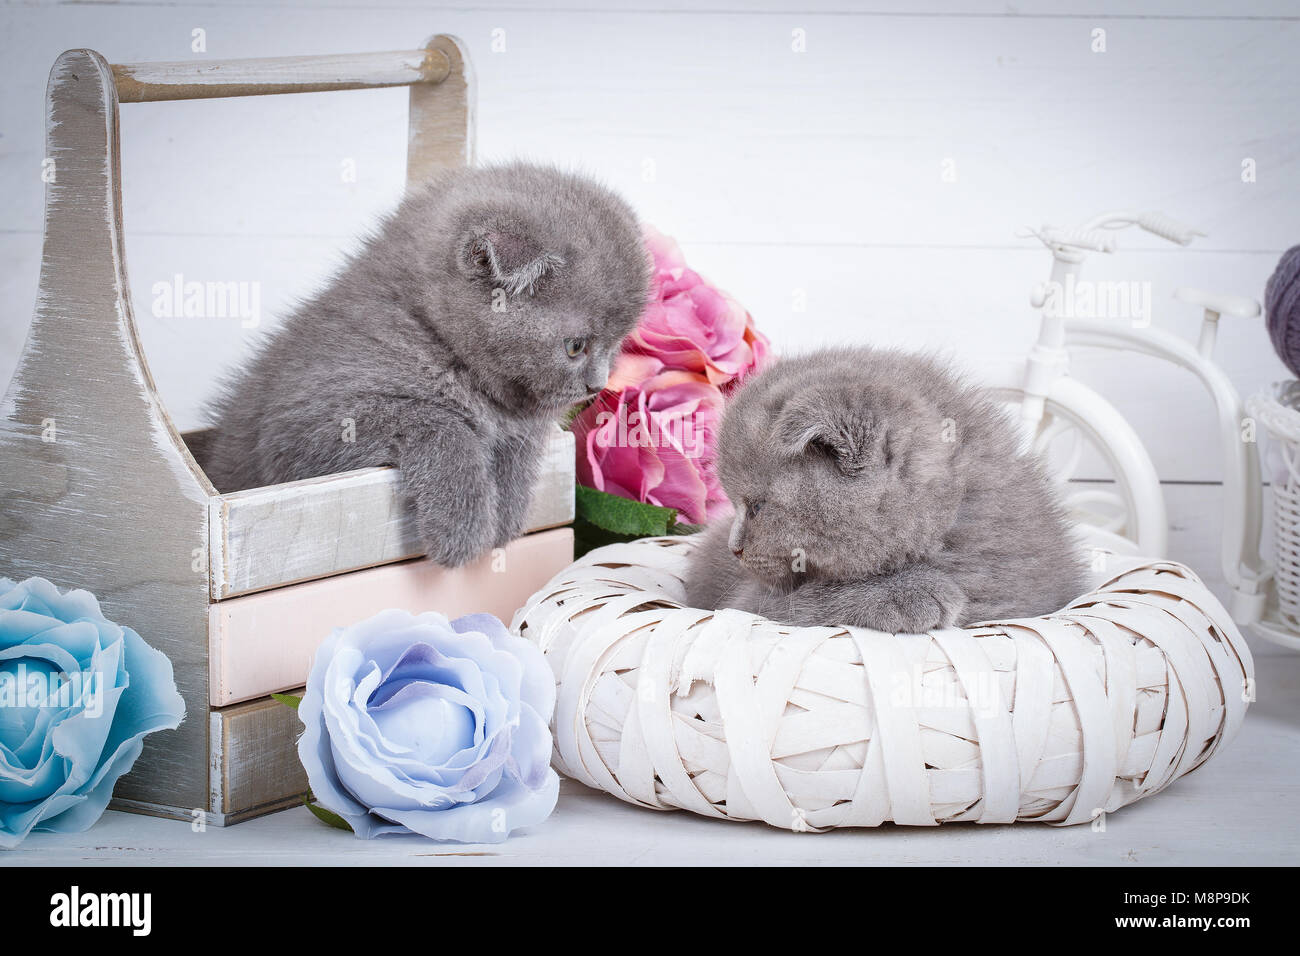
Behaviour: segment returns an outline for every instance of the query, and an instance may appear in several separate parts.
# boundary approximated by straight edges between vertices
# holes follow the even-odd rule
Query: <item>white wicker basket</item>
[[[1292,406],[1300,401],[1300,381],[1281,382],[1247,400],[1247,412],[1273,440],[1273,452],[1278,464],[1272,476],[1274,539],[1274,574],[1280,617],[1292,630],[1300,631],[1300,410]]]
[[[542,648],[556,673],[555,766],[571,778],[648,808],[689,810],[717,819],[754,820],[793,830],[894,823],[924,825],[953,821],[1082,823],[1162,789],[1209,758],[1239,728],[1251,694],[1254,670],[1247,646],[1221,605],[1189,569],[1168,561],[1132,562],[1065,610],[1047,617],[912,635],[848,628],[783,626],[734,609],[712,612],[682,607],[689,538],[656,538],[598,548],[557,576],[516,614],[513,627]]]

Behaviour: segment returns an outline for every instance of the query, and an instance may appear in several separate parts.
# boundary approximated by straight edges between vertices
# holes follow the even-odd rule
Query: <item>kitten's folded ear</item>
[[[829,456],[842,473],[848,476],[860,475],[870,468],[887,468],[892,466],[906,436],[896,433],[885,424],[861,409],[852,407],[829,407],[818,400],[789,402],[778,415],[774,431],[776,439],[789,453],[796,455],[819,453]]]
[[[523,223],[515,221],[491,220],[472,226],[466,233],[460,245],[460,267],[467,275],[484,278],[503,288],[511,295],[532,291],[543,276],[564,265],[564,260],[561,256],[546,249],[533,230]]]

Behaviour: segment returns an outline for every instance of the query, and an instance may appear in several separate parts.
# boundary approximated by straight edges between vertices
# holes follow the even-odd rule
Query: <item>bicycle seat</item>
[[[1260,305],[1256,300],[1245,297],[1225,295],[1189,287],[1179,287],[1173,295],[1179,301],[1224,315],[1242,318],[1252,318],[1259,315],[1261,311]]]

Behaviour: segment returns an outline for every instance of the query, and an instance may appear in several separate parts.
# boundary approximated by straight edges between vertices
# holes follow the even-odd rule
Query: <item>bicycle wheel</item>
[[[1064,504],[1088,545],[1120,553],[1163,558],[1167,547],[1167,521],[1164,500],[1155,468],[1139,437],[1120,413],[1097,393],[1067,376],[1056,380],[1043,404],[1043,413],[1029,424],[1021,414],[1026,401],[1023,389],[1015,385],[989,385],[989,390],[997,400],[1009,406],[1026,430],[1022,448],[1042,456],[1052,477],[1058,482]],[[1084,461],[1100,462],[1105,474],[1097,479],[1077,480],[1078,466]]]

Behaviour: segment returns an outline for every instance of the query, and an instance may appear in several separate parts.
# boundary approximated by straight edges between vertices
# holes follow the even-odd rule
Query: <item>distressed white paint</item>
[[[402,492],[401,472],[394,468],[368,468],[346,473],[220,495],[211,499],[211,581],[214,600],[418,556],[423,553],[413,515]],[[525,532],[571,523],[574,512],[573,484],[575,476],[574,435],[556,430],[546,448],[524,528]]]
[[[450,73],[450,64],[441,52],[421,51],[231,60],[197,60],[113,65],[120,103],[137,102],[377,88],[424,83],[438,84]]]
[[[61,587],[85,587],[96,594],[107,617],[133,628],[169,657],[189,718],[178,729],[150,736],[134,771],[116,787],[118,798],[200,807],[207,792],[207,734],[201,715],[207,700],[206,613],[208,586],[206,563],[193,566],[192,555],[206,553],[208,487],[166,420],[141,350],[126,289],[126,267],[122,245],[116,109],[108,63],[91,51],[70,51],[56,60],[49,83],[47,151],[61,172],[48,189],[40,294],[21,362],[8,390],[8,415],[0,424],[0,563],[7,577],[45,576]],[[56,431],[46,439],[45,422],[52,420]]]

